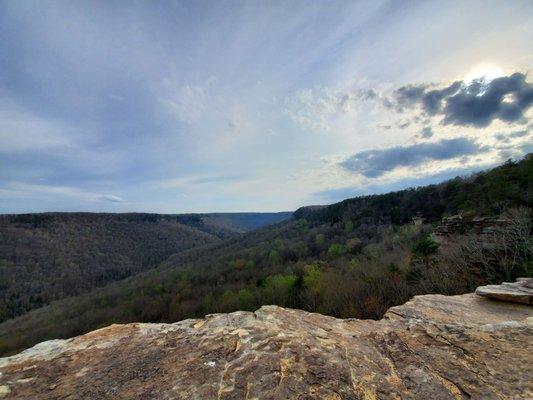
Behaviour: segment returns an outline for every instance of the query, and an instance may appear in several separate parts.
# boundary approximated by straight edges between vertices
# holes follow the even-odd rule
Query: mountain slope
[[[519,274],[527,274],[531,267],[531,243],[528,229],[521,253],[517,253],[511,270],[503,270],[498,260],[487,266],[485,260],[472,259],[472,252],[463,254],[461,247],[449,245],[439,247],[427,237],[440,217],[452,212],[461,211],[466,216],[497,214],[503,203],[507,208],[526,207],[531,203],[529,186],[533,180],[533,157],[529,157],[518,163],[509,163],[495,169],[466,178],[458,178],[438,185],[388,194],[348,200],[310,212],[304,209],[296,213],[296,218],[217,243],[193,249],[171,256],[158,267],[80,296],[62,300],[0,324],[0,353],[11,353],[48,338],[68,337],[117,322],[143,321],[147,322],[172,321],[218,312],[255,309],[264,303],[303,309],[340,317],[379,318],[391,306],[402,303],[414,295],[425,293],[459,294],[469,292],[481,283],[502,281],[510,272],[511,278]],[[391,214],[397,213],[389,204],[399,198],[408,211],[400,222],[419,213],[429,217],[426,224],[391,224]],[[469,243],[470,236],[464,236],[457,243]],[[439,198],[433,203],[428,193],[432,193]],[[492,199],[480,200],[487,193],[491,193]],[[444,205],[437,214],[435,204]]]
[[[196,214],[186,214],[181,217],[198,220],[198,217],[201,221],[201,225],[206,225],[243,233],[252,230],[279,223],[292,217],[293,212],[279,212],[275,213],[218,213]]]
[[[43,214],[0,215],[0,321],[11,318],[55,300],[79,294],[154,267],[173,254],[236,236],[244,231],[289,217],[291,213],[276,213],[196,214],[194,219],[187,215],[169,215],[134,213],[125,214],[83,213],[43,213]]]
[[[158,265],[170,255],[189,248],[219,241],[218,236],[151,214],[126,214],[50,213],[0,216],[0,321],[39,307],[53,300],[78,294]]]
[[[466,177],[458,177],[440,184],[408,189],[380,195],[363,196],[346,200],[326,207],[302,207],[295,212],[295,218],[304,218],[313,223],[329,223],[351,221],[357,224],[372,223],[381,223],[401,225],[410,222],[415,215],[421,213],[426,220],[433,222],[439,221],[443,216],[461,213],[465,218],[470,218],[476,215],[497,215],[504,209],[519,205],[531,206],[530,199],[533,189],[533,155],[529,154],[522,161],[517,163],[510,161],[489,171],[482,172]]]

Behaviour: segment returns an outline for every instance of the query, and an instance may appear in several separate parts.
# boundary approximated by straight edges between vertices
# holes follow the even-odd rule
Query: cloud
[[[483,137],[492,146],[494,132],[453,131],[454,126],[437,127],[449,95],[443,91],[458,76],[465,76],[478,62],[489,60],[505,71],[524,71],[532,65],[531,38],[533,26],[529,21],[533,3],[518,6],[500,2],[484,8],[474,2],[393,4],[386,0],[370,2],[315,2],[310,6],[304,2],[239,3],[171,2],[164,3],[80,2],[0,2],[2,21],[0,32],[0,188],[12,195],[0,194],[0,211],[89,210],[162,212],[284,209],[305,204],[314,192],[323,188],[354,185],[366,180],[338,166],[339,161],[363,150],[405,145],[427,125],[437,133],[426,142],[461,136]],[[405,114],[397,114],[393,90],[416,82],[429,84],[418,89],[418,96],[424,95],[425,107],[405,101]],[[418,171],[402,167],[382,179],[400,180],[402,174],[431,173],[425,166]],[[10,181],[51,187],[7,187]],[[103,199],[105,195],[123,196],[123,203]],[[528,137],[514,139],[509,145],[522,146]],[[321,157],[336,157],[326,168],[320,161]],[[223,177],[239,176],[244,173],[243,180],[225,181]],[[496,126],[495,132],[522,130]],[[439,169],[448,168],[445,161],[434,163]],[[460,163],[459,157],[449,162],[453,167]],[[292,176],[310,176],[302,182]],[[440,106],[436,116],[427,116]],[[410,127],[398,128],[408,120]]]
[[[182,87],[175,93],[160,99],[160,102],[180,121],[189,124],[191,124],[199,120],[207,108],[206,92],[201,86],[187,85]]]
[[[116,203],[125,201],[124,200],[124,199],[118,196],[108,194],[104,194],[99,197],[100,200],[111,202],[116,202]]]
[[[411,122],[409,121],[402,121],[397,124],[398,128],[403,129],[408,128],[411,124]]]
[[[402,190],[406,188],[413,188],[442,182],[460,176],[466,176],[484,169],[493,167],[499,163],[496,162],[490,162],[487,164],[447,169],[428,175],[413,177],[408,177],[390,182],[374,182],[357,186],[350,186],[319,191],[314,193],[320,201],[324,201],[333,202],[358,196],[387,193],[393,191]]]
[[[330,88],[319,90],[307,89],[301,90],[285,98],[284,107],[284,114],[288,116],[296,123],[305,129],[318,133],[332,131],[335,125],[335,121],[343,117],[355,116],[365,105],[373,106],[380,99],[380,95],[372,88],[356,88],[351,87],[341,90],[334,90]]]
[[[368,178],[373,178],[378,177],[399,167],[406,166],[418,166],[426,162],[433,160],[447,160],[462,156],[476,154],[486,151],[486,147],[481,146],[469,138],[457,138],[444,140],[432,143],[422,143],[409,146],[401,146],[384,149],[369,150],[357,153],[339,164],[347,171],[358,173]]]
[[[442,116],[442,125],[470,126],[479,128],[488,126],[496,119],[510,123],[525,122],[524,114],[533,103],[533,84],[527,82],[525,74],[517,72],[509,76],[497,78],[490,81],[476,80],[471,82],[457,81],[445,88],[429,90],[430,85],[410,85],[401,87],[395,91],[393,98],[398,111],[402,111],[406,108],[421,107],[425,114],[432,116]]]
[[[524,119],[524,112],[533,104],[533,85],[525,81],[525,74],[516,73],[510,76],[494,79],[486,85],[480,82],[475,82],[465,87],[455,95],[447,99],[444,111],[444,124],[465,125],[480,127],[487,127],[495,118],[508,122],[517,122]]]
[[[0,152],[19,152],[36,149],[69,148],[73,146],[77,133],[61,122],[53,121],[38,117],[27,110],[5,102],[0,103]]]
[[[190,184],[206,184],[224,182],[241,181],[239,180],[243,179],[243,175],[220,176],[219,176],[218,175],[214,176],[209,176],[197,178],[192,180]]]
[[[516,144],[522,142],[521,138],[526,138],[531,139],[527,136],[531,136],[531,132],[529,128],[525,130],[516,131],[505,133],[500,132],[494,135],[494,138],[500,143],[508,144],[512,143]]]
[[[20,199],[27,198],[35,198],[39,199],[48,198],[59,201],[65,198],[73,198],[85,202],[98,202],[102,201],[113,202],[122,202],[125,200],[118,196],[110,194],[104,194],[72,186],[65,186],[27,183],[21,182],[8,182],[0,186],[0,194],[6,198]]]
[[[426,85],[410,85],[399,88],[395,94],[398,106],[403,107],[410,106],[414,104],[420,103],[427,114],[434,115],[440,111],[442,100],[458,91],[462,83],[457,81],[448,87],[440,90],[427,90],[428,86]]]
[[[434,133],[433,132],[432,128],[429,126],[423,128],[421,133],[420,136],[420,137],[424,138],[428,138],[432,137]]]
[[[530,133],[529,132],[528,130],[521,130],[523,131],[518,131],[510,133],[509,136],[513,138],[517,138],[526,136]]]

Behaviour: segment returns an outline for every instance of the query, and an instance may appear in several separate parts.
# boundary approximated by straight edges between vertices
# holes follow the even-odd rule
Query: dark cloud
[[[401,146],[385,149],[369,150],[358,153],[350,157],[346,160],[340,163],[342,167],[349,171],[358,173],[370,178],[378,177],[401,166],[417,166],[425,162],[433,160],[446,160],[461,156],[477,154],[486,151],[487,148],[478,144],[472,140],[467,138],[455,138],[432,143],[422,143],[409,146]]]
[[[510,143],[515,139],[524,137],[529,135],[530,134],[529,127],[527,128],[529,129],[525,130],[516,131],[508,133],[499,133],[495,135],[495,137],[499,142],[504,143]]]
[[[409,107],[420,102],[423,98],[426,91],[427,87],[426,85],[408,85],[399,88],[395,92],[395,99],[398,106],[403,107]],[[392,102],[388,104],[392,106]]]
[[[506,77],[497,78],[489,82],[478,80],[469,83],[458,81],[443,89],[428,90],[429,85],[406,86],[399,88],[394,95],[396,109],[400,111],[404,109],[420,105],[426,114],[431,116],[440,115],[444,116],[442,123],[446,125],[452,125],[482,127],[488,126],[493,120],[497,119],[508,122],[524,122],[524,113],[533,103],[533,84],[526,82],[526,75],[519,73],[515,73]]]
[[[425,112],[430,115],[434,115],[441,111],[442,105],[442,100],[451,95],[457,93],[461,86],[461,82],[457,81],[448,87],[443,89],[428,90],[429,85],[410,85],[399,88],[395,93],[397,104],[400,109],[417,104],[421,104]]]
[[[468,125],[479,127],[488,126],[495,118],[508,122],[516,122],[524,119],[524,112],[533,104],[533,85],[526,82],[524,74],[516,73],[508,77],[497,78],[486,85],[471,85],[466,87],[458,93],[447,99],[445,107],[443,111],[445,116],[443,124]]]

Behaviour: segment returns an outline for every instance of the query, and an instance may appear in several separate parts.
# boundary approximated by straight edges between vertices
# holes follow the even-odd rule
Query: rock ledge
[[[476,290],[476,294],[498,300],[521,303],[531,305],[533,304],[533,278],[520,278],[514,283],[505,282],[500,285],[490,285],[478,287]]]
[[[15,356],[0,359],[0,399],[312,399],[524,399],[533,397],[533,321],[532,308],[522,304],[494,301],[471,294],[457,296],[426,295],[417,297],[403,305],[391,308],[382,320],[342,320],[318,314],[266,305],[255,312],[208,315],[205,319],[187,320],[172,324],[142,324],[113,325],[72,339],[44,342]]]

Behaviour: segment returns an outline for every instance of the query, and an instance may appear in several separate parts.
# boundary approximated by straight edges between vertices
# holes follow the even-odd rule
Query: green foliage
[[[276,250],[272,249],[268,254],[268,260],[271,265],[275,265],[280,263],[281,262],[281,258],[279,252]]]
[[[219,307],[221,312],[230,312],[238,308],[239,299],[237,295],[231,290],[226,290],[220,298],[219,301]]]
[[[420,282],[423,277],[422,271],[420,268],[416,267],[412,267],[408,269],[406,276],[407,282],[412,283],[416,283]]]
[[[320,289],[320,284],[321,274],[320,267],[316,264],[309,266],[303,278],[304,287],[311,293],[315,294],[319,293]]]
[[[298,258],[305,258],[309,253],[309,249],[307,245],[304,241],[299,241],[292,245],[290,247],[290,251]]]
[[[290,306],[294,304],[294,289],[297,281],[297,277],[293,275],[274,275],[272,276],[268,276],[264,281],[261,293],[263,304],[276,304],[286,306]]]
[[[399,267],[393,262],[391,262],[387,267],[388,272],[393,273],[391,274],[396,274],[401,273],[401,271]]]
[[[345,245],[336,243],[333,244],[332,243],[328,249],[328,256],[332,258],[336,258],[342,256],[347,253],[347,249]]]
[[[530,259],[530,260],[525,261],[522,266],[522,272],[520,275],[524,277],[526,277],[533,278],[533,260]]]
[[[246,289],[247,288],[243,288],[238,291],[237,295],[238,299],[238,309],[248,311],[253,311],[255,307],[255,303],[254,298],[250,290]]]
[[[349,234],[353,231],[354,225],[352,221],[349,221],[345,223],[344,230],[345,234]]]
[[[238,259],[230,261],[230,267],[240,269],[245,268],[247,265],[247,260],[242,258],[238,258]]]
[[[160,294],[164,292],[164,287],[162,283],[157,283],[159,284],[154,285],[151,292],[153,294]]]
[[[418,256],[427,257],[432,254],[436,252],[439,246],[439,243],[435,242],[430,236],[426,236],[425,238],[417,242],[413,249],[413,254]]]

